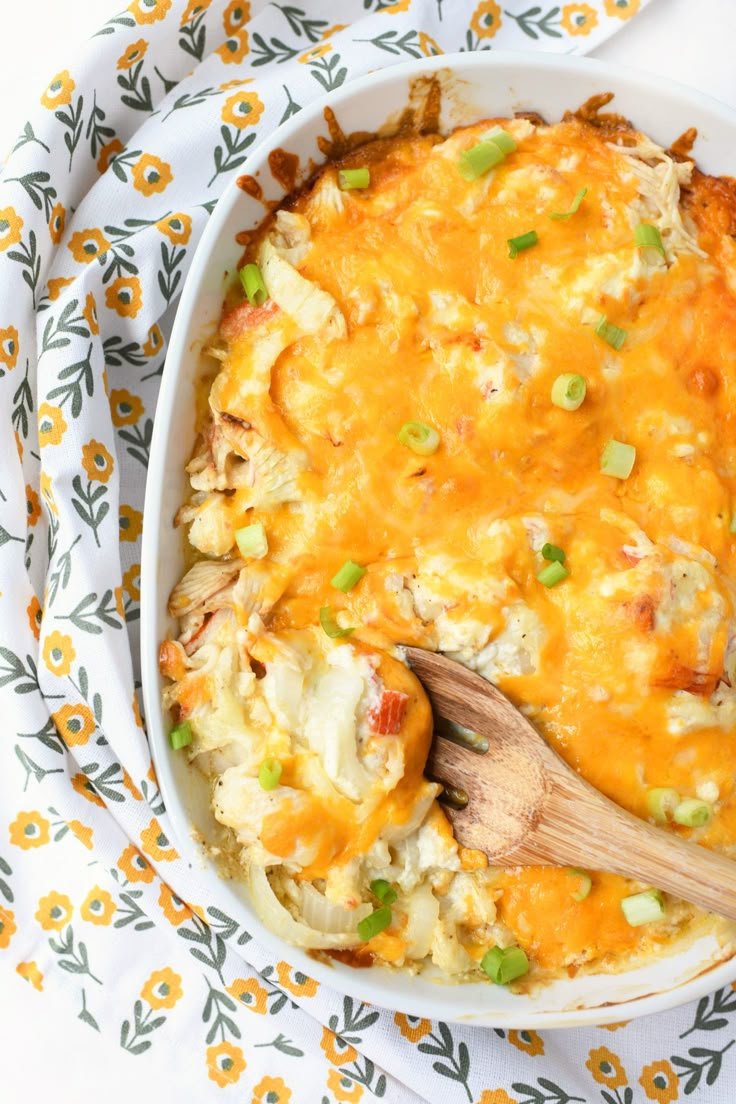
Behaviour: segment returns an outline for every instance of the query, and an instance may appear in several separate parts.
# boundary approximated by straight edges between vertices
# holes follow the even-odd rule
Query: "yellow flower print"
[[[92,850],[93,829],[83,825],[77,820],[68,821],[68,827],[70,830],[88,850]]]
[[[132,711],[137,727],[142,728],[144,727],[136,694],[134,690],[132,701]]]
[[[145,355],[150,358],[157,354],[163,346],[163,336],[158,325],[154,324],[149,330],[147,339],[142,348]]]
[[[327,1087],[334,1095],[336,1101],[342,1103],[353,1104],[361,1099],[363,1093],[363,1089],[361,1085],[350,1078],[341,1074],[339,1070],[330,1070],[328,1074]]]
[[[61,408],[42,403],[38,412],[38,423],[39,443],[42,448],[48,445],[59,445],[68,427],[63,415]]]
[[[327,1027],[323,1027],[320,1046],[328,1061],[337,1066],[350,1063],[356,1060],[358,1053],[353,1046],[345,1042]]]
[[[141,534],[143,517],[142,513],[127,505],[121,505],[119,512],[119,538],[121,541],[132,542],[136,541]]]
[[[177,926],[191,917],[192,913],[188,906],[177,897],[165,883],[161,883],[161,887],[158,902],[166,918],[173,926]]]
[[[219,55],[223,62],[227,64],[232,63],[240,63],[247,54],[249,49],[248,40],[248,34],[246,30],[239,30],[235,34],[230,36],[215,52]]]
[[[70,673],[72,663],[76,657],[76,653],[72,643],[72,638],[68,635],[55,631],[46,636],[43,646],[43,658],[48,669],[57,676],[64,676]]]
[[[177,212],[163,219],[156,223],[157,229],[168,238],[172,244],[186,244],[189,240],[191,232],[192,222],[191,217],[181,212]]]
[[[285,1104],[289,1104],[292,1095],[291,1091],[280,1077],[265,1076],[253,1089],[252,1104]]]
[[[5,328],[0,328],[0,364],[4,365],[8,370],[12,370],[16,366],[19,348],[19,337],[17,329],[13,326]]]
[[[54,278],[49,280],[47,286],[49,301],[56,301],[65,287],[74,283],[74,278]]]
[[[227,992],[235,999],[239,1001],[252,1011],[258,1014],[266,1014],[268,1010],[267,1003],[268,991],[254,979],[242,979],[238,978],[227,988]]]
[[[51,239],[54,244],[59,244],[65,227],[65,208],[61,203],[57,203],[53,208],[49,220],[49,230]]]
[[[22,228],[24,224],[23,220],[15,211],[11,206],[4,208],[0,208],[0,251],[4,251],[20,242]]]
[[[49,109],[54,110],[69,103],[76,86],[68,70],[62,70],[53,77],[41,97],[41,104]]]
[[[221,1087],[236,1083],[247,1066],[241,1048],[233,1045],[225,1040],[219,1044],[207,1048],[206,1055],[206,1060],[209,1078]]]
[[[587,35],[598,23],[598,15],[594,8],[587,4],[569,4],[562,7],[561,26],[571,35]]]
[[[145,983],[139,995],[155,1010],[173,1008],[183,995],[182,977],[167,967],[161,970],[154,971]]]
[[[401,1013],[394,1013],[394,1020],[402,1036],[411,1042],[416,1043],[431,1031],[431,1021],[425,1018],[413,1017],[407,1016]]]
[[[0,949],[7,948],[13,935],[17,929],[14,919],[14,913],[0,905]]]
[[[16,968],[16,972],[22,977],[31,983],[32,986],[38,991],[43,991],[43,975],[34,961],[19,963]]]
[[[497,1089],[493,1090],[483,1090],[477,1104],[517,1104],[517,1101],[513,1098],[503,1089]]]
[[[71,779],[72,788],[87,800],[92,803],[104,808],[105,804],[94,788],[93,784],[89,781],[85,774],[80,772],[74,775]]]
[[[470,22],[471,29],[481,38],[491,38],[495,36],[501,25],[502,12],[500,6],[493,0],[483,0],[475,10]]]
[[[95,335],[99,334],[99,325],[94,295],[91,292],[86,295],[85,304],[82,312],[89,328],[91,335]]]
[[[327,28],[323,31],[321,36],[322,40],[328,39],[332,37],[332,35],[336,34],[343,30],[347,29],[348,25],[341,25],[337,24]]]
[[[101,148],[97,161],[97,165],[98,171],[102,174],[107,171],[111,160],[124,149],[123,143],[119,139],[115,138]]]
[[[73,905],[69,898],[65,895],[53,891],[46,896],[41,898],[35,917],[43,930],[59,930],[72,919]]]
[[[96,724],[92,713],[88,706],[81,704],[76,705],[66,704],[51,714],[59,733],[67,746],[84,746],[96,729]]]
[[[82,465],[89,479],[107,484],[115,468],[113,458],[102,443],[93,439],[82,448]]]
[[[508,1041],[519,1050],[533,1056],[544,1055],[544,1043],[542,1039],[535,1031],[525,1030],[520,1031],[510,1030],[507,1036]]]
[[[639,1082],[642,1086],[648,1099],[654,1101],[658,1104],[671,1104],[679,1098],[679,1078],[668,1060],[659,1060],[643,1067]]]
[[[156,818],[152,818],[148,827],[140,833],[143,849],[148,856],[156,861],[173,861],[178,858],[178,854],[169,841]]]
[[[181,20],[180,26],[183,26],[210,7],[211,0],[189,0]]]
[[[40,639],[40,634],[43,612],[38,598],[34,595],[31,599],[26,611],[31,630],[36,640]]]
[[[123,873],[128,881],[150,883],[154,878],[154,871],[135,846],[131,843],[123,852],[117,861],[117,866]]]
[[[386,13],[395,14],[407,11],[411,5],[411,0],[395,0],[395,2],[389,7],[385,9]]]
[[[127,70],[131,68],[144,57],[148,47],[148,43],[144,39],[139,39],[134,43],[130,44],[117,62],[117,70]]]
[[[49,509],[54,514],[58,513],[53,493],[51,479],[47,472],[42,472],[40,478],[40,492]]]
[[[128,791],[135,800],[139,801],[143,800],[143,795],[133,781],[133,779],[125,768],[123,768],[122,775],[123,784]]]
[[[426,56],[437,56],[444,52],[434,38],[424,32],[419,32],[418,39],[418,43],[422,53]]]
[[[640,0],[604,0],[605,11],[607,15],[618,18],[622,20],[627,20],[633,17],[638,11],[640,7]]]
[[[598,1084],[604,1084],[607,1088],[616,1089],[627,1084],[627,1076],[619,1058],[606,1047],[593,1048],[589,1053],[589,1057],[585,1064]]]
[[[313,47],[298,57],[298,61],[303,64],[316,60],[331,51],[332,47],[329,43],[324,42],[321,44]]]
[[[144,411],[143,403],[140,399],[124,389],[113,389],[110,393],[110,404],[113,424],[118,427],[134,424],[139,420]]]
[[[620,1021],[615,1023],[602,1025],[598,1025],[601,1029],[610,1031],[612,1032],[628,1026],[631,1021]]]
[[[99,926],[108,926],[116,910],[117,906],[108,892],[95,885],[87,895],[80,908],[81,918]]]
[[[170,9],[172,0],[133,0],[127,10],[132,14],[137,24],[150,24],[164,19]]]
[[[131,169],[134,187],[144,195],[148,196],[163,192],[168,185],[174,178],[169,164],[152,154],[143,154]]]
[[[30,485],[26,485],[27,518],[29,527],[34,527],[39,519],[41,512],[40,500],[39,496],[36,492]]]
[[[80,263],[88,264],[105,253],[110,247],[110,243],[98,228],[90,228],[73,233],[67,245],[75,260]]]
[[[280,961],[277,965],[277,973],[279,984],[290,992],[295,996],[312,997],[317,993],[319,986],[318,982],[295,970],[292,980],[291,973],[291,969],[286,962]]]
[[[10,843],[24,850],[28,850],[42,846],[48,843],[50,838],[50,822],[39,812],[35,810],[30,812],[20,812],[16,818],[9,826]]]
[[[233,125],[240,130],[252,125],[256,125],[260,119],[264,109],[263,103],[255,92],[241,91],[228,98],[222,108],[221,115],[222,120]]]
[[[122,317],[136,317],[142,305],[142,297],[140,281],[136,275],[127,277],[119,277],[110,283],[105,292],[106,305]]]
[[[244,0],[231,0],[223,14],[223,25],[225,30],[228,35],[234,34],[246,24],[250,18],[250,4]]]

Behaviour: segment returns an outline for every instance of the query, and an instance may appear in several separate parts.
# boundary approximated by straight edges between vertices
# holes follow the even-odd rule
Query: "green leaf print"
[[[21,264],[24,268],[22,278],[31,290],[34,310],[36,306],[36,289],[40,275],[41,260],[37,250],[37,241],[35,232],[31,229],[28,239],[28,244],[22,241],[18,245],[17,249],[7,253],[8,259]]]
[[[676,1067],[685,1095],[691,1095],[699,1086],[704,1076],[706,1085],[710,1086],[714,1084],[721,1073],[723,1056],[734,1044],[736,1040],[733,1039],[720,1050],[713,1050],[701,1047],[694,1047],[689,1049],[687,1058],[672,1056],[670,1060],[672,1065]]]
[[[41,170],[26,173],[23,177],[7,178],[7,183],[16,182],[21,184],[34,205],[39,211],[43,210],[48,221],[57,196],[57,191],[50,183],[50,176],[48,172]]]
[[[49,153],[49,148],[46,144],[36,137],[30,122],[26,121],[22,133],[18,138],[11,152],[14,153],[28,143],[35,143],[39,145]]]
[[[341,1067],[339,1071],[343,1076],[365,1087],[377,1097],[381,1098],[385,1095],[386,1085],[386,1076],[380,1073],[373,1084],[376,1069],[374,1064],[369,1058],[363,1057],[363,1066],[359,1057],[348,1067]]]
[[[343,1000],[343,1014],[341,1022],[337,1015],[332,1015],[329,1020],[328,1025],[333,1032],[346,1042],[360,1044],[363,1038],[358,1033],[368,1029],[378,1020],[379,1016],[378,1012],[373,1011],[363,1014],[368,1006],[361,1002],[356,1007],[352,998],[345,996]]]
[[[153,419],[146,419],[142,426],[136,426],[128,427],[118,430],[118,436],[127,444],[126,450],[130,456],[137,460],[147,469],[149,460],[150,447],[152,439],[153,425]]]
[[[110,801],[123,802],[127,799],[115,787],[123,787],[122,769],[119,763],[113,762],[102,771],[95,776],[95,772],[100,771],[100,765],[96,763],[87,764],[82,767],[83,772],[88,778],[88,787],[92,793],[96,793]]]
[[[11,888],[5,879],[0,876],[0,895],[9,903],[13,903],[14,896]],[[0,855],[0,872],[9,878],[12,874],[12,867]]]
[[[141,367],[146,363],[148,358],[138,343],[134,341],[124,343],[122,338],[117,335],[112,335],[103,342],[104,361],[109,367],[121,367],[124,363],[134,367]]]
[[[292,32],[299,36],[304,35],[312,43],[318,43],[322,37],[323,30],[329,26],[327,20],[312,19],[308,18],[307,13],[302,9],[290,6],[273,4],[281,12],[287,21]]]
[[[228,172],[240,166],[246,159],[247,154],[245,152],[255,140],[255,132],[243,133],[236,129],[221,125],[220,130],[224,145],[217,145],[214,150],[214,155],[215,172],[208,183],[209,188],[220,173]]]
[[[272,37],[268,43],[259,33],[254,33],[252,37],[254,46],[252,52],[254,59],[251,63],[253,67],[263,66],[272,62],[281,63],[287,62],[299,54],[301,47],[291,47],[279,39]]]
[[[183,51],[198,61],[202,61],[204,54],[206,42],[206,30],[204,23],[206,7],[196,9],[191,19],[180,28],[178,44]]]
[[[370,39],[357,39],[356,42],[368,42],[382,50],[396,56],[405,53],[414,58],[419,58],[423,56],[417,37],[417,30],[409,30],[399,37],[399,32],[395,30],[390,30]]]
[[[736,1011],[736,992],[731,988],[719,990],[709,996],[705,996],[698,1002],[693,1023],[679,1038],[684,1038],[695,1031],[711,1031],[720,1029],[729,1025],[728,1015]]]
[[[84,988],[82,990],[82,1008],[78,1015],[78,1019],[99,1032],[100,1030],[99,1026],[94,1018],[87,1009],[86,1004],[86,992]]]
[[[282,123],[297,113],[301,110],[301,105],[297,104],[292,98],[289,90],[286,85],[282,85],[283,91],[285,92],[287,99],[287,104],[283,114],[279,122]]]
[[[72,612],[65,615],[55,613],[55,620],[70,620],[74,626],[80,630],[93,635],[100,635],[103,631],[102,624],[110,628],[119,629],[123,627],[118,617],[114,595],[112,589],[107,589],[99,601],[97,592],[90,593],[80,600]]]
[[[96,37],[116,33],[119,27],[133,28],[136,24],[133,18],[123,13],[112,18],[97,32],[91,37]]]
[[[153,1041],[145,1039],[141,1042],[137,1041],[143,1036],[147,1035],[161,1027],[167,1021],[165,1016],[152,1017],[154,1012],[153,1008],[149,1008],[144,1016],[142,1000],[137,999],[134,1004],[133,1030],[131,1034],[131,1024],[127,1019],[122,1022],[120,1034],[120,1044],[123,1049],[134,1055],[142,1054],[151,1047]]]
[[[113,925],[116,929],[132,925],[134,931],[142,931],[147,930],[155,926],[153,921],[149,919],[137,903],[137,899],[143,895],[141,890],[120,891],[119,899],[124,907],[118,906]]]
[[[15,429],[25,441],[28,437],[29,421],[29,415],[33,413],[34,408],[32,391],[29,381],[29,360],[27,357],[25,371],[23,379],[13,396],[12,423]]]
[[[73,560],[72,555],[73,550],[76,545],[81,539],[81,534],[78,534],[68,549],[58,559],[57,565],[51,573],[49,577],[48,594],[49,604],[53,606],[60,586],[63,591],[67,587],[71,578]],[[51,555],[49,559],[54,558]]]
[[[35,732],[27,733],[17,732],[18,739],[36,740],[50,750],[63,755],[64,747],[53,720],[50,717],[41,728]]]
[[[59,372],[58,378],[64,382],[49,392],[49,400],[58,400],[58,405],[62,407],[69,401],[71,414],[74,419],[78,418],[82,412],[83,406],[83,388],[89,398],[94,394],[94,376],[91,361],[93,345],[91,342],[85,357],[67,366]]]
[[[115,134],[115,129],[105,124],[106,112],[96,104],[96,90],[93,96],[93,107],[88,122],[85,135],[90,144],[92,157],[96,158],[101,148],[110,142]]]
[[[304,1057],[304,1052],[292,1044],[291,1040],[287,1039],[283,1034],[279,1034],[275,1039],[269,1042],[254,1044],[254,1048],[264,1048],[272,1046],[280,1052],[290,1057]]]
[[[224,985],[222,970],[226,957],[227,950],[226,945],[220,936],[214,932],[194,914],[191,919],[191,927],[182,924],[177,930],[177,934],[185,940],[197,944],[189,949],[191,955],[217,973],[221,983]]]
[[[537,1081],[538,1088],[525,1083],[514,1083],[512,1087],[515,1093],[519,1094],[523,1099],[518,1104],[571,1104],[571,1102],[580,1102],[580,1104],[586,1104],[584,1098],[576,1097],[570,1095],[558,1085],[548,1079],[540,1077]]]
[[[438,1035],[433,1033],[429,1035],[428,1040],[418,1044],[418,1051],[438,1058],[433,1064],[433,1069],[439,1074],[462,1084],[466,1091],[468,1100],[472,1100],[472,1094],[468,1084],[468,1079],[470,1071],[470,1058],[467,1046],[464,1042],[459,1042],[456,1052],[452,1033],[445,1022],[437,1022]]]
[[[82,975],[86,975],[99,984],[103,984],[101,980],[93,974],[90,968],[86,945],[81,940],[75,945],[73,929],[70,924],[60,935],[58,941],[53,938],[49,939],[49,946],[59,957],[58,966],[67,972]]]
[[[182,272],[177,270],[186,256],[187,252],[185,248],[178,249],[174,246],[167,246],[163,241],[160,246],[163,268],[158,273],[158,285],[168,307],[176,294],[182,277]]]
[[[492,49],[491,45],[485,43],[479,38],[473,34],[472,30],[468,29],[466,33],[465,45],[460,47],[460,52],[468,52],[487,51]]]
[[[534,40],[538,40],[541,34],[556,38],[563,38],[562,33],[554,28],[552,21],[560,22],[556,18],[560,12],[560,7],[553,7],[542,17],[542,7],[534,6],[517,15],[504,9],[504,14],[516,21],[519,27],[526,35]]]
[[[122,103],[134,109],[147,112],[153,112],[153,104],[149,79],[142,73],[144,61],[142,58],[128,70],[117,75],[117,83],[125,92],[120,98]]]
[[[23,787],[23,793],[27,790],[29,784],[32,776],[39,784],[48,774],[65,773],[64,768],[56,768],[52,769],[44,768],[33,760],[17,743],[14,747],[15,754],[25,774],[25,781]]]
[[[195,107],[200,105],[205,102],[207,98],[218,95],[222,95],[222,91],[217,88],[207,87],[199,91],[181,94],[174,103],[162,120],[165,121],[173,112],[190,107]]]
[[[34,661],[30,655],[26,655],[26,667],[20,657],[8,649],[0,647],[0,684],[0,688],[12,683],[17,683],[13,688],[16,694],[26,694],[39,691],[37,671]]]
[[[328,57],[324,56],[310,62],[308,66],[311,74],[326,91],[330,91],[343,84],[347,76],[347,67],[340,67],[341,55],[336,53]]]
[[[72,160],[83,131],[83,96],[80,95],[75,106],[72,102],[64,109],[60,109],[54,112],[55,116],[67,130],[64,136],[64,142],[69,152],[69,170],[71,170]]]
[[[89,338],[89,331],[83,313],[75,314],[80,302],[75,298],[65,305],[57,321],[53,316],[49,317],[44,328],[41,345],[41,356],[50,350],[63,348],[69,345],[71,341],[70,335]]]
[[[109,504],[105,499],[107,488],[105,484],[89,481],[85,490],[82,484],[81,478],[78,474],[72,481],[73,489],[77,497],[72,496],[72,504],[77,513],[87,526],[92,529],[96,544],[100,547],[98,529],[109,512]]]
[[[239,1028],[228,1012],[237,1012],[237,1004],[228,994],[213,987],[207,978],[205,978],[208,988],[208,993],[202,1014],[202,1019],[205,1024],[212,1022],[206,1037],[206,1045],[211,1045],[219,1033],[222,1042],[226,1041],[228,1034],[239,1039],[241,1035]]]

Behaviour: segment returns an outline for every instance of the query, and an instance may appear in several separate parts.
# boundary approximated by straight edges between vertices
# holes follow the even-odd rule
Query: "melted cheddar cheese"
[[[305,190],[264,223],[246,258],[259,265],[270,297],[259,308],[230,296],[213,352],[220,362],[189,470],[194,494],[178,515],[198,556],[171,598],[182,635],[162,645],[162,669],[172,680],[165,701],[195,731],[191,757],[212,778],[214,813],[232,832],[245,864],[270,869],[275,896],[305,947],[327,913],[335,947],[415,969],[431,960],[446,975],[478,979],[483,953],[492,946],[522,945],[538,979],[581,969],[618,969],[676,939],[700,918],[671,898],[662,921],[631,928],[620,900],[646,886],[594,871],[589,896],[575,900],[568,871],[549,868],[489,870],[482,855],[459,848],[423,772],[432,720],[420,685],[396,657],[400,642],[445,651],[498,684],[573,768],[621,806],[646,819],[650,789],[664,786],[706,801],[715,815],[704,828],[667,827],[706,846],[733,852],[736,835],[736,538],[731,530],[736,494],[736,272],[732,234],[736,199],[729,181],[714,181],[633,130],[604,131],[572,117],[549,127],[525,119],[485,120],[445,137],[406,135],[369,142],[320,172]],[[499,166],[469,182],[458,170],[458,158],[499,122],[517,143]],[[369,888],[379,878],[397,889],[390,929],[361,942],[354,926],[379,904]],[[627,480],[601,473],[601,453],[611,438],[636,447],[635,465]],[[549,397],[558,374],[582,374],[588,390],[579,410],[560,410]],[[397,436],[408,421],[422,421],[440,434],[437,452],[416,456]],[[264,524],[269,552],[260,560],[240,559],[235,533],[255,521]],[[552,588],[538,581],[546,542],[564,548],[569,576]],[[348,558],[368,569],[345,595],[329,582]],[[258,784],[259,764],[266,755],[282,762],[281,785],[267,793]],[[341,191],[337,171],[366,166],[371,172],[367,189]],[[658,227],[664,252],[635,245],[639,223]],[[595,332],[601,316],[627,333],[618,350]],[[329,639],[319,626],[325,606],[350,635]],[[532,229],[539,242],[512,258],[507,241]],[[566,218],[551,219],[584,190],[578,211]]]

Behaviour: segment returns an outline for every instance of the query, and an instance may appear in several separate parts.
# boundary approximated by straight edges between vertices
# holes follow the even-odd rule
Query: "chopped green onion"
[[[736,511],[733,511],[729,527],[729,531],[732,535],[736,533]]]
[[[509,247],[509,256],[512,260],[522,251],[532,247],[538,243],[538,233],[533,230],[526,233],[506,240]]]
[[[383,905],[358,923],[357,930],[359,938],[364,942],[368,941],[388,928],[392,921],[392,914],[389,905]]]
[[[338,170],[338,185],[341,190],[363,189],[369,187],[370,183],[370,170],[366,167],[363,168]]]
[[[676,789],[664,787],[650,789],[647,794],[647,802],[650,813],[656,822],[661,824],[665,823],[671,819],[676,808],[680,803],[680,796]]]
[[[553,561],[545,566],[536,576],[538,581],[548,588],[553,587],[569,576],[570,572],[560,561]]]
[[[375,879],[370,884],[370,890],[383,904],[389,906],[397,900],[397,894],[386,879]]]
[[[495,126],[490,131],[483,135],[483,142],[491,142],[498,147],[504,156],[516,150],[518,145],[512,135],[499,126]]]
[[[260,785],[263,790],[268,791],[275,789],[278,785],[282,774],[282,764],[278,759],[272,758],[265,758],[260,765],[258,779]]]
[[[550,543],[545,543],[542,548],[541,552],[543,559],[554,562],[564,563],[566,556],[565,552],[560,548]]]
[[[269,296],[268,291],[262,277],[259,267],[253,263],[248,263],[239,272],[240,279],[244,290],[251,306],[261,306]]]
[[[172,749],[179,750],[191,744],[193,737],[190,721],[185,721],[176,725],[170,730],[169,739]]]
[[[673,817],[676,822],[682,825],[690,827],[701,827],[709,823],[713,816],[712,806],[706,802],[696,798],[688,798],[680,802],[674,810]]]
[[[583,376],[576,374],[566,373],[560,375],[555,379],[551,391],[551,400],[553,404],[562,409],[569,411],[577,410],[582,404],[586,395],[586,382]]]
[[[665,914],[664,900],[660,891],[652,889],[621,899],[621,906],[626,919],[631,926],[639,926],[663,918]]]
[[[570,894],[573,899],[579,902],[587,898],[592,888],[592,878],[585,872],[576,868],[571,868],[568,872],[568,876],[577,878],[579,881],[579,885],[577,889],[571,890]]]
[[[342,592],[346,593],[354,587],[366,573],[366,569],[350,560],[347,560],[331,580],[331,585]]]
[[[639,223],[635,229],[635,240],[638,248],[652,248],[657,250],[666,261],[666,254],[659,229],[653,225],[645,223]]]
[[[621,349],[627,337],[627,331],[621,328],[607,322],[605,315],[601,315],[595,329],[595,334],[617,351]]]
[[[621,479],[627,479],[632,472],[636,458],[636,448],[629,444],[623,443],[611,438],[605,446],[601,455],[600,468],[601,473]]]
[[[524,951],[519,946],[513,946],[505,949],[495,946],[487,951],[481,961],[481,967],[488,976],[497,984],[506,984],[526,974],[529,968],[529,961]]]
[[[329,606],[321,607],[319,612],[320,624],[326,635],[332,639],[336,639],[350,635],[355,631],[353,627],[347,628],[341,628],[335,620]]]
[[[573,216],[578,210],[584,197],[587,193],[587,186],[578,191],[568,212],[554,212],[549,214],[548,218],[555,220],[566,220]]]
[[[430,455],[437,451],[440,443],[440,436],[434,428],[418,421],[411,421],[404,424],[397,435],[400,442],[419,455]]]
[[[504,160],[505,154],[498,144],[493,141],[483,141],[469,149],[462,152],[458,160],[458,170],[463,178],[468,181],[473,181],[486,173]]]
[[[268,543],[263,523],[259,521],[235,531],[235,539],[241,554],[245,558],[252,558],[259,559],[265,557],[268,552]]]

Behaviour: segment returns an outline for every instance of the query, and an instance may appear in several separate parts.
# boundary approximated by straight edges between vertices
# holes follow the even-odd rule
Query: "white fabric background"
[[[58,1104],[76,1104],[84,1092],[105,1085],[106,1104],[120,1104],[134,1097],[144,1104],[164,1096],[189,1104],[191,1097],[174,1070],[168,1070],[160,1085],[141,1084],[140,1072],[124,1052],[102,1039],[91,1053],[86,1045],[88,1029],[71,1019],[59,1025],[49,1017],[46,1005],[20,977],[12,977],[0,1000],[0,1063],[3,1067],[3,1103],[12,1104],[48,1099]],[[732,0],[657,0],[591,55],[679,80],[736,107],[736,67],[732,61],[736,44],[736,3]],[[0,160],[5,154],[26,114],[26,104],[37,98],[52,73],[66,66],[78,48],[84,49],[84,40],[122,6],[120,0],[29,0],[13,5],[11,33],[4,27],[6,48],[0,74]],[[85,1052],[84,1065],[76,1058]],[[335,17],[339,16],[339,2],[335,4]]]

